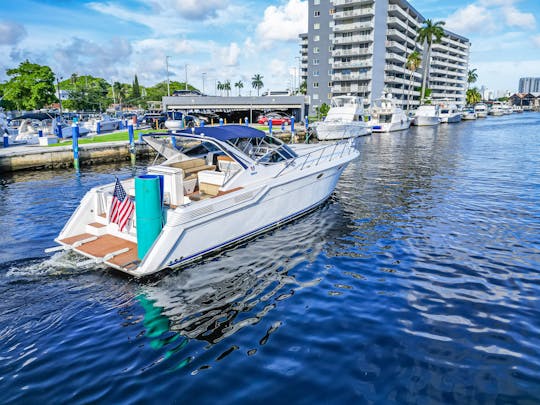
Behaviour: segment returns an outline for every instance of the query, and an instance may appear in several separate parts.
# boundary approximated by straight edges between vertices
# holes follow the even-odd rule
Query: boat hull
[[[357,122],[341,123],[323,122],[317,126],[317,138],[322,141],[329,140],[335,140],[370,135],[372,131],[371,126],[364,122],[359,121]]]
[[[440,115],[440,122],[443,123],[456,123],[461,121],[462,119],[462,115],[460,114],[452,114],[450,115]]]
[[[413,120],[413,125],[420,126],[432,126],[439,125],[440,122],[439,117],[435,116],[415,116]]]
[[[372,131],[377,133],[390,132],[400,131],[405,130],[409,128],[412,122],[408,119],[399,122],[383,123],[375,123],[372,127]]]
[[[308,176],[286,183],[282,182],[256,189],[242,191],[239,195],[231,196],[226,204],[215,204],[214,208],[204,207],[211,213],[185,222],[191,216],[187,210],[184,216],[180,211],[172,214],[158,238],[137,270],[131,274],[135,276],[146,276],[164,269],[180,267],[201,258],[273,229],[306,214],[323,203],[333,192],[341,174],[348,162],[344,162],[322,172],[314,172]],[[234,201],[246,199],[244,203],[238,204]]]

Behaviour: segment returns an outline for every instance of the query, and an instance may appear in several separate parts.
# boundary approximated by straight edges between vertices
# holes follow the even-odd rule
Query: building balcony
[[[333,43],[337,45],[344,44],[353,44],[360,43],[373,42],[373,36],[371,35],[352,35],[354,36],[342,37],[336,37],[333,39]]]
[[[372,16],[374,15],[375,9],[372,7],[361,7],[363,8],[358,8],[353,10],[341,11],[336,11],[333,15],[333,19],[335,20],[346,19],[355,17]]]
[[[373,4],[374,0],[333,0],[333,4],[335,7],[339,6],[343,6],[360,5]]]
[[[348,62],[334,62],[331,66],[335,69],[351,69],[371,66],[371,62],[365,61],[352,61]]]
[[[395,29],[388,29],[387,32],[387,38],[389,41],[396,40],[406,41],[411,47],[415,47],[417,44],[416,40],[413,38],[411,38],[400,31]]]
[[[348,81],[367,80],[371,80],[372,74],[371,76],[371,72],[366,72],[368,73],[359,73],[343,74],[337,73],[332,75],[331,77],[333,82],[344,82]]]
[[[404,65],[388,64],[385,65],[385,70],[389,73],[395,73],[395,72],[403,74],[407,76],[408,77],[410,77],[411,73],[411,71],[407,69],[406,69]],[[416,71],[413,73],[413,77],[420,78],[422,76],[420,72]]]
[[[402,44],[396,41],[386,41],[386,48],[390,50],[395,51],[407,52],[407,48]]]
[[[403,20],[403,19],[396,17],[388,17],[387,19],[387,23],[390,29],[391,28],[399,27],[408,32],[414,33],[416,35],[417,31],[417,28],[418,24],[408,19]]]
[[[369,47],[368,48],[364,48],[342,49],[336,49],[332,51],[332,56],[334,57],[347,56],[354,56],[371,55],[373,52],[373,48]]]
[[[331,89],[332,93],[362,93],[369,92],[369,86],[366,86],[353,84],[349,86],[337,85],[332,86]]]
[[[357,23],[340,24],[336,24],[333,29],[334,32],[345,32],[361,30],[369,29],[373,29],[373,23],[369,22],[355,22]]]
[[[399,15],[404,21],[408,20],[410,25],[414,28],[419,28],[422,24],[418,21],[412,16],[408,14],[406,10],[405,10],[399,6],[394,4],[390,4],[388,7],[388,12],[390,16],[392,16]]]

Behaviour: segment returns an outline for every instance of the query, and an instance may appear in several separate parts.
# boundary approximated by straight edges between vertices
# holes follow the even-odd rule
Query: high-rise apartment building
[[[519,93],[533,93],[540,92],[540,77],[526,77],[524,78],[520,78],[519,83]]]
[[[308,33],[301,36],[301,41],[307,41],[307,52],[303,47],[301,53],[307,64],[307,92],[310,97],[311,112],[324,103],[328,104],[331,96],[352,93],[362,96],[367,104],[380,97],[383,92],[389,92],[404,106],[415,106],[419,104],[422,70],[411,71],[406,67],[407,57],[415,50],[423,54],[425,48],[416,41],[418,30],[426,19],[405,0],[309,0]],[[442,43],[433,45],[428,88],[432,89],[432,98],[450,98],[463,106],[467,84],[468,59],[470,43],[467,39],[446,30]]]

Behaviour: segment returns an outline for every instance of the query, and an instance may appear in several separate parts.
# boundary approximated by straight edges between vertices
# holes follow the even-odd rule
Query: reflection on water
[[[113,403],[160,401],[216,403],[282,402],[295,403],[538,403],[540,396],[540,356],[537,349],[540,338],[540,247],[540,114],[525,114],[429,128],[414,128],[394,134],[376,134],[361,139],[361,157],[346,169],[333,196],[320,209],[286,226],[186,268],[140,282],[103,268],[78,268],[76,255],[58,254],[49,259],[43,253],[88,188],[112,180],[117,168],[121,179],[142,171],[142,166],[117,165],[84,168],[79,178],[70,170],[3,175],[0,185],[0,294],[8,299],[0,300],[0,403],[108,402]]]

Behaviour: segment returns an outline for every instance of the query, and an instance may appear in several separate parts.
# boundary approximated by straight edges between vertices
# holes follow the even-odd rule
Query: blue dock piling
[[[72,144],[74,160],[74,167],[78,173],[80,167],[79,162],[79,149],[78,144],[79,132],[79,128],[77,124],[73,122],[72,127],[72,138],[73,142]]]
[[[129,142],[129,146],[131,161],[132,164],[135,164],[136,156],[135,150],[134,133],[133,125],[129,123],[128,128]]]
[[[96,124],[96,134],[98,134],[98,136],[101,132],[101,123],[98,121]]]
[[[223,118],[220,118],[219,121],[219,126],[223,126],[224,121]]]
[[[268,120],[269,134],[272,135],[272,120],[270,119]]]
[[[9,146],[9,139],[8,134],[4,133],[3,138],[3,147],[6,148]]]
[[[291,143],[294,143],[294,130],[295,118],[293,115],[291,118]]]
[[[205,125],[205,122],[206,121],[202,120],[200,122],[200,126],[202,129]]]
[[[58,137],[59,138],[63,138],[62,133],[62,127],[60,123],[57,124],[57,129],[56,133]]]
[[[249,126],[249,121],[248,117],[245,117],[244,121],[246,126]]]
[[[40,128],[40,130],[38,130],[38,136],[39,138],[43,137],[43,132]]]
[[[281,131],[284,132],[285,130],[285,122],[283,121],[281,125]]]

